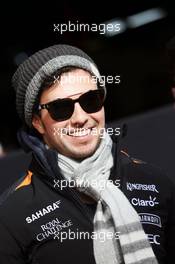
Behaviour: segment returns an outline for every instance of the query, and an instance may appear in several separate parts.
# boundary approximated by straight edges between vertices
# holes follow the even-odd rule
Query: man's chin
[[[101,139],[99,139],[101,138],[97,139],[93,142],[90,142],[92,143],[86,145],[72,146],[72,147],[71,149],[69,145],[70,152],[69,150],[69,155],[71,158],[78,159],[83,159],[88,158],[88,157],[93,155],[97,149],[100,143]]]
[[[74,159],[81,160],[85,159],[91,156],[95,153],[95,149],[94,151],[88,151],[90,152],[87,151],[79,153],[78,152],[70,153],[69,157],[70,157]]]

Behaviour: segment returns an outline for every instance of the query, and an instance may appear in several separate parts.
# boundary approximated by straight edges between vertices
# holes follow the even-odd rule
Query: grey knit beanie
[[[16,93],[16,105],[17,111],[21,119],[30,127],[32,126],[32,116],[36,100],[43,81],[57,70],[67,66],[73,66],[84,69],[88,71],[100,79],[100,74],[96,65],[90,57],[84,52],[78,48],[72,46],[66,45],[55,45],[39,51],[34,54],[22,63],[18,68],[12,78],[12,85],[15,89]],[[106,93],[106,89],[104,85],[105,95]]]

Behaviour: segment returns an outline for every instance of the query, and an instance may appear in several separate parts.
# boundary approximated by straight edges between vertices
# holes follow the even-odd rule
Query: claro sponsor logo
[[[158,215],[147,213],[139,213],[141,223],[146,224],[156,225],[157,226],[162,227],[161,220],[161,219]]]
[[[139,198],[132,198],[132,199],[131,201],[132,205],[141,207],[145,207],[148,206],[153,207],[158,204],[160,203],[156,201],[156,197],[152,198],[153,197],[149,196],[149,200],[143,200]]]
[[[156,185],[151,184],[153,185],[146,184],[134,183],[127,182],[126,184],[127,190],[131,191],[135,190],[150,191],[154,192],[159,193],[157,189],[156,190]]]
[[[54,211],[59,208],[60,202],[61,202],[60,200],[55,202],[54,202],[51,204],[35,212],[30,216],[26,217],[26,222],[29,224],[43,216],[50,213],[50,212]]]

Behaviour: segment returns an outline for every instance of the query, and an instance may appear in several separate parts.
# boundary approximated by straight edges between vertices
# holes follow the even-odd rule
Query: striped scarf
[[[58,165],[64,177],[69,181],[74,181],[79,191],[84,193],[97,201],[97,206],[93,222],[94,226],[94,232],[96,235],[93,241],[94,256],[97,264],[117,264],[121,263],[130,264],[153,264],[158,263],[155,257],[151,247],[144,232],[138,215],[126,197],[117,186],[114,185],[109,179],[110,171],[113,165],[113,159],[111,151],[112,145],[112,141],[109,135],[105,131],[103,137],[99,146],[94,154],[80,162],[64,156],[58,153]]]

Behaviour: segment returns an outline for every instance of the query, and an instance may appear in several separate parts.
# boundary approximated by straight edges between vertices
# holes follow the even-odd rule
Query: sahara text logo
[[[59,200],[55,202],[54,202],[51,204],[35,212],[30,216],[26,217],[26,222],[29,224],[43,216],[50,213],[50,212],[54,211],[59,208],[59,206],[61,201]]]

